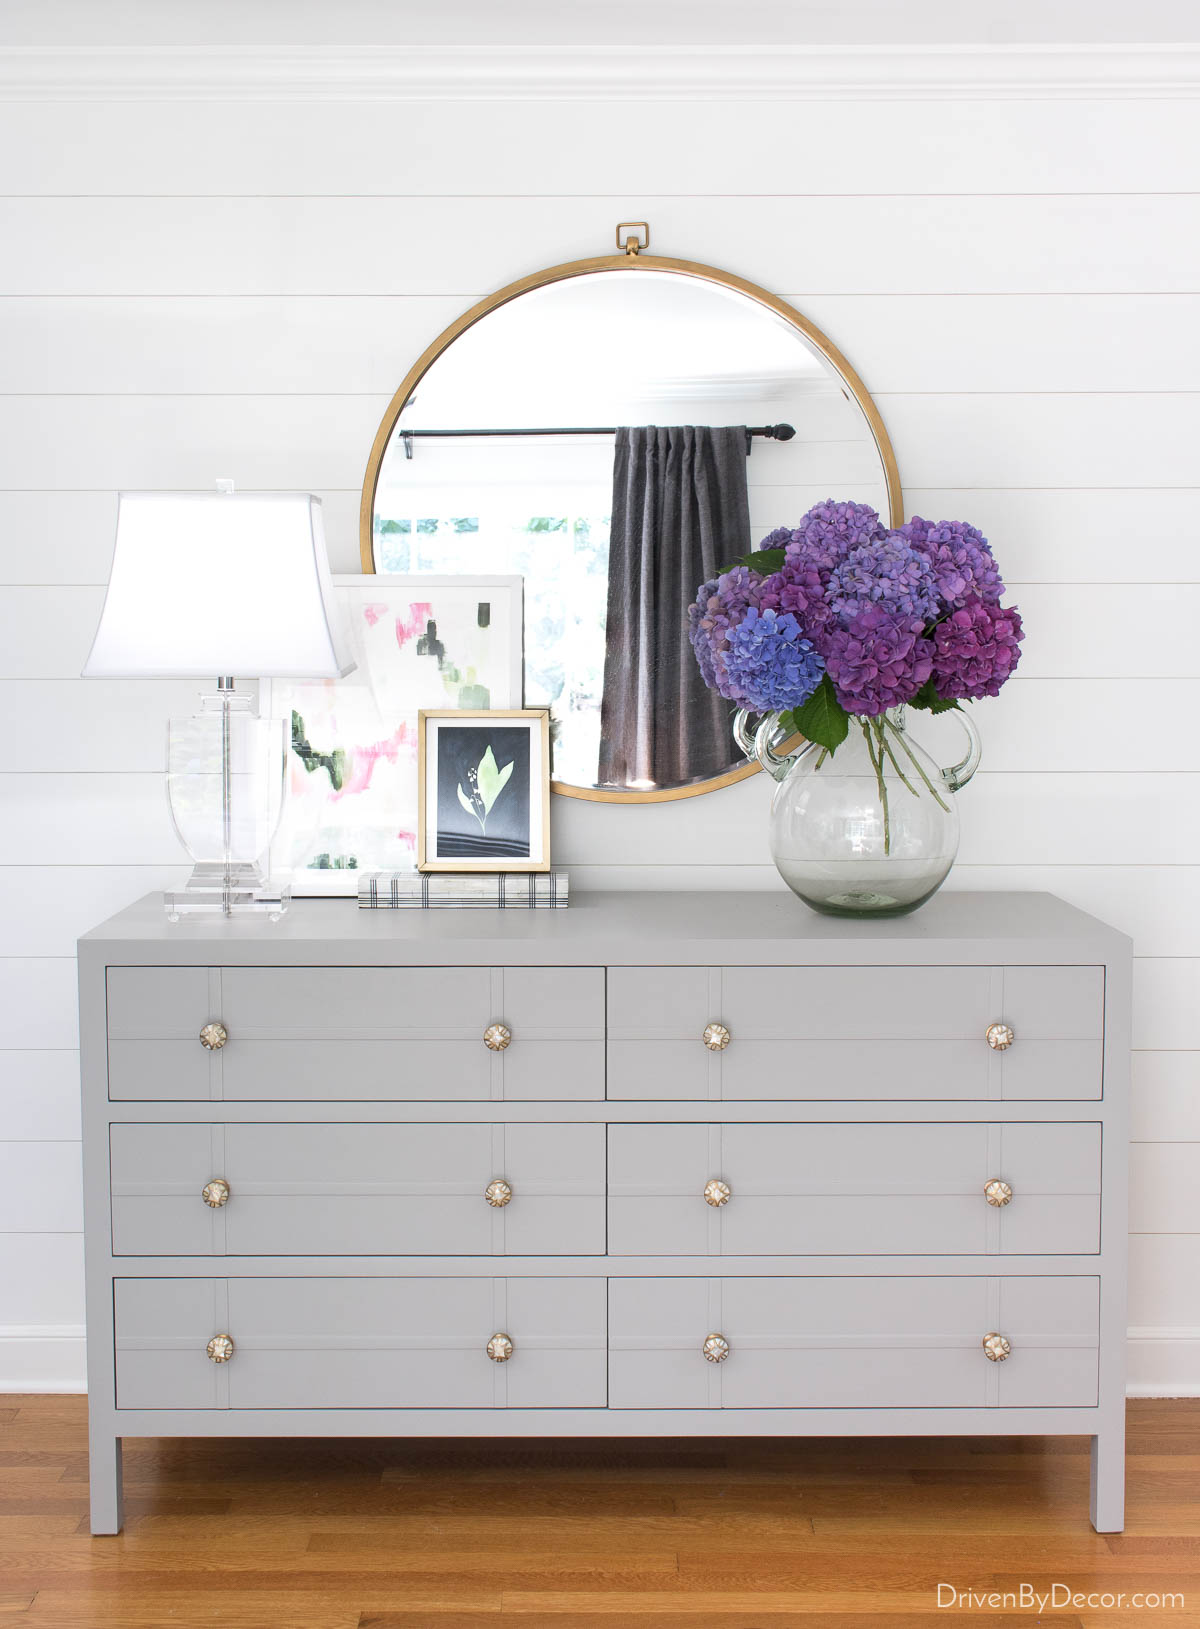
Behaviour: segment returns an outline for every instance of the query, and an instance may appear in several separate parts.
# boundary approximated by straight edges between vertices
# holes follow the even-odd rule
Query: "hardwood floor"
[[[77,1397],[0,1397],[0,1629],[198,1629],[466,1629],[494,1622],[506,1629],[613,1629],[630,1622],[652,1629],[780,1629],[787,1625],[919,1629],[979,1617],[999,1629],[1045,1622],[1097,1629],[1200,1624],[1200,1400],[1130,1403],[1129,1523],[1121,1536],[1094,1535],[1087,1520],[1088,1460],[1083,1439],[491,1443],[371,1441],[135,1441],[125,1444],[128,1527],[116,1538],[92,1538],[87,1531],[85,1400]],[[1083,1594],[1176,1592],[1187,1604],[1138,1610],[1072,1606],[1050,1612],[938,1608],[938,1583],[978,1592],[1019,1590],[1022,1581],[1043,1592],[1056,1583]]]

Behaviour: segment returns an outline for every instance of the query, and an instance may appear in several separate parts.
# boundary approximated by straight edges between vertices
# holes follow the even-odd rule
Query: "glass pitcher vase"
[[[739,712],[733,724],[738,744],[779,782],[772,800],[768,840],[775,865],[791,890],[814,910],[839,917],[898,916],[915,910],[935,893],[951,870],[959,843],[959,820],[953,796],[973,777],[981,758],[981,737],[964,710],[954,712],[969,738],[967,755],[954,766],[942,769],[909,733],[904,707],[873,718],[851,716],[848,736],[833,753],[808,741],[789,752],[776,751],[785,736],[776,714],[768,714],[753,728],[750,714]]]

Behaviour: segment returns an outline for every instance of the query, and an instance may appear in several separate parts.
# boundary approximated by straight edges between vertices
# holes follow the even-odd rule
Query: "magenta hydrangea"
[[[933,628],[933,675],[935,691],[942,700],[976,699],[997,694],[1020,660],[1019,645],[1025,634],[1018,610],[984,602],[974,596]]]
[[[945,608],[953,610],[963,606],[972,595],[989,604],[998,604],[1004,591],[1004,585],[988,541],[978,529],[964,522],[944,521],[933,523],[916,516],[899,529],[899,534],[928,560],[938,594]]]
[[[911,700],[932,673],[933,645],[914,628],[909,618],[890,613],[873,604],[854,617],[847,627],[835,627],[824,636],[821,649],[840,705],[849,713],[876,716]]]
[[[749,608],[739,624],[730,630],[724,661],[724,695],[757,713],[785,710],[802,705],[813,694],[825,670],[825,663],[810,640],[805,638],[795,617],[772,609],[762,610]]]

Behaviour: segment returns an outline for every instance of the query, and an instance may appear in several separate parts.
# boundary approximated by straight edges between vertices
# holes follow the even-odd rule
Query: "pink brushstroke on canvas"
[[[390,737],[376,744],[353,747],[348,754],[347,772],[341,788],[331,793],[330,802],[336,802],[347,796],[368,791],[376,767],[381,758],[395,765],[403,748],[415,752],[416,736],[412,726],[403,722]]]
[[[395,635],[398,648],[403,648],[408,641],[425,631],[425,626],[433,616],[432,602],[413,602],[409,607],[407,616],[397,616],[395,623]],[[363,606],[363,615],[369,626],[374,627],[383,615],[387,614],[388,608],[385,604],[374,603]]]

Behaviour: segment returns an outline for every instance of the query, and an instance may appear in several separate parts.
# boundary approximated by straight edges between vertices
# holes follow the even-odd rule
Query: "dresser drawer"
[[[1093,1406],[1097,1403],[1099,1282],[1097,1278],[826,1278],[610,1280],[610,1408],[941,1407]],[[981,1342],[992,1332],[1005,1336],[1012,1350],[1004,1361],[990,1362]],[[708,1335],[718,1335],[730,1349],[722,1361],[712,1362],[703,1355]]]
[[[613,1255],[944,1254],[1089,1253],[1099,1250],[1101,1126],[1089,1123],[815,1124],[612,1125],[609,1129],[609,1250]]]
[[[330,1278],[304,1279],[125,1279],[114,1282],[117,1408],[387,1408],[603,1407],[606,1399],[606,1313],[604,1280]],[[205,1348],[217,1334],[231,1338],[234,1352],[227,1362],[213,1363]],[[508,1334],[513,1349],[507,1361],[492,1361],[486,1348],[495,1334]]]
[[[599,1125],[304,1123],[113,1124],[110,1139],[114,1255],[405,1255],[603,1254],[605,1247],[605,1128]]]
[[[112,967],[107,979],[109,1094],[113,1100],[370,1101],[590,1100],[604,1097],[604,970],[596,968],[194,968]],[[211,1050],[200,1042],[200,1030],[218,1022],[227,1038]],[[506,1026],[511,1038],[506,1045],[489,1047],[484,1035],[494,1023]]]
[[[608,984],[608,1096],[613,1099],[686,1100],[1094,1100],[1102,1095],[1104,970],[1100,967],[871,967],[610,968]],[[988,1031],[998,1024],[1011,1028],[1014,1040],[1005,1049],[989,1044]]]

